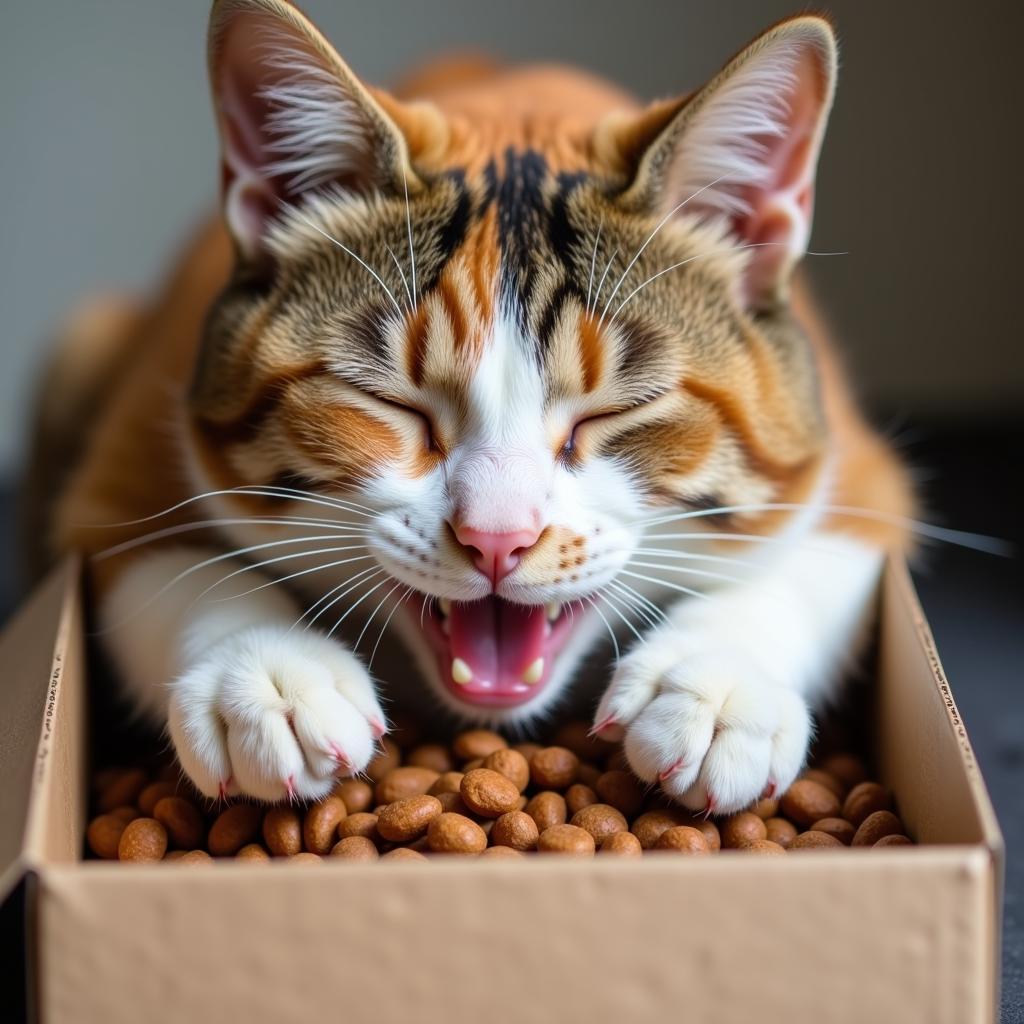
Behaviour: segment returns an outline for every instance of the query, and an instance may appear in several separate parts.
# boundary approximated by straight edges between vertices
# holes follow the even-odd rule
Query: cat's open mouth
[[[474,602],[435,601],[423,621],[423,628],[438,660],[440,674],[445,686],[454,697],[470,705],[492,707],[514,707],[535,698],[551,677],[555,661],[582,610],[581,603],[537,605],[515,604],[494,595]]]

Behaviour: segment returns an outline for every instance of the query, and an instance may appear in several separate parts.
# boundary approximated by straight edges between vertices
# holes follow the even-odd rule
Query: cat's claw
[[[332,790],[340,771],[349,774],[363,770],[373,755],[375,742],[373,723],[385,721],[367,672],[359,661],[336,642],[313,633],[289,633],[285,627],[259,626],[235,634],[214,645],[192,668],[172,684],[168,725],[181,765],[200,791],[214,798],[241,794],[268,801],[320,799]]]

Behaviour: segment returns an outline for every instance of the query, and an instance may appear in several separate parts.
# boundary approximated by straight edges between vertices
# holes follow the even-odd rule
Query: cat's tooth
[[[546,616],[549,622],[554,622],[561,615],[562,609],[562,604],[559,602],[553,601],[546,604]]]
[[[459,685],[465,685],[471,682],[473,678],[472,670],[468,664],[461,658],[456,658],[452,660],[451,673],[453,681]]]
[[[544,659],[539,657],[527,667],[520,677],[521,681],[529,685],[534,685],[540,682],[544,669]]]
[[[451,611],[451,601],[448,599],[443,597],[439,599],[439,607],[442,614],[447,617]]]

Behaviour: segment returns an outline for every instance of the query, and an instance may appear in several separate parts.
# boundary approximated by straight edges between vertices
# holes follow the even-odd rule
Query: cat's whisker
[[[236,487],[213,490],[194,495],[177,503],[145,517],[120,522],[80,524],[85,529],[112,529],[145,524],[175,512],[194,503],[213,497],[243,494],[270,497],[281,497],[285,494],[294,495],[296,499],[345,511],[355,512],[369,518],[377,514],[373,509],[351,503],[345,503],[345,499],[334,499],[304,491],[272,485],[244,485]],[[340,520],[331,520],[337,522],[344,522]]]
[[[637,640],[642,641],[642,636],[632,623],[624,616],[617,605],[605,589],[597,594],[598,598],[605,602],[608,606],[622,621],[633,634]]]
[[[357,586],[360,580],[365,583],[384,572],[383,568],[376,566],[371,566],[349,577],[329,590],[303,611],[288,630],[289,634],[302,623],[304,619],[318,607],[322,605],[340,590],[347,587],[346,593]],[[307,624],[305,628],[310,628],[316,620],[327,609],[323,608]]]
[[[367,671],[372,670],[374,659],[377,651],[389,624],[396,611],[409,597],[413,592],[413,587],[407,586],[403,594],[398,600],[386,618],[374,646],[367,664]]]
[[[403,584],[398,580],[391,589],[387,591],[365,622],[352,648],[354,654],[356,653],[367,630],[378,612],[384,605],[395,591]]]
[[[403,165],[403,181],[409,254],[412,282],[412,305],[414,312],[418,307],[418,299],[416,273],[416,265],[411,216],[411,210],[409,198],[407,174]]]
[[[389,244],[386,248],[394,263],[400,275],[406,294],[408,301],[408,308],[411,312],[414,307],[413,296],[407,279],[404,271],[397,257]]]
[[[616,663],[620,662],[620,654],[618,642],[614,631],[610,625],[607,619],[601,611],[593,597],[588,595],[583,598],[591,605],[604,624],[611,638],[615,654]]]
[[[431,599],[431,595],[425,593],[423,599],[419,621],[421,631],[424,627],[424,621],[427,602]]]
[[[653,627],[657,625],[668,621],[667,617],[661,609],[648,599],[644,595],[621,580],[615,579],[609,585],[625,596],[632,599],[637,610],[644,615],[649,624]]]
[[[751,561],[724,556],[708,555],[690,552],[683,552],[670,548],[637,548],[633,550],[633,554],[650,555],[656,555],[666,558],[693,561],[707,562],[730,565],[756,570],[760,570],[761,566]]]
[[[651,518],[636,524],[643,526],[657,526],[679,521],[738,513],[785,511],[796,512],[812,509],[830,515],[863,519],[897,526],[929,538],[993,554],[1010,555],[1013,547],[1000,539],[974,533],[937,526],[907,517],[865,507],[831,504],[787,502],[769,502],[717,507],[712,509],[702,509]]]
[[[281,204],[309,227],[351,257],[370,274],[383,290],[393,305],[400,319],[404,317],[403,310],[392,292],[378,272],[373,268],[355,252],[320,227],[298,207],[281,199]]]
[[[722,175],[696,191],[667,212],[642,244],[624,269],[603,308],[598,327],[602,325],[609,307],[632,268],[650,243],[675,214],[692,201],[711,188],[732,176],[732,171]]]
[[[105,549],[91,556],[91,560],[99,562],[146,544],[185,533],[226,526],[241,526],[262,525],[279,526],[295,529],[301,528],[332,529],[332,539],[348,539],[365,536],[370,532],[367,528],[332,520],[316,519],[301,519],[297,517],[275,517],[271,518],[236,518],[201,520],[165,528],[129,540]]]
[[[358,555],[352,558],[343,558],[339,561],[329,562],[292,572],[282,577],[276,577],[240,594],[232,594],[228,597],[222,597],[214,598],[213,603],[219,604],[225,601],[236,601],[241,597],[247,597],[260,591],[303,577],[311,572],[321,572],[354,562],[365,562],[374,555]],[[247,565],[231,573],[214,585],[218,587],[223,583],[242,572],[258,568],[266,562],[253,565]],[[351,545],[346,548],[322,548],[320,552],[311,551],[307,554],[327,554],[331,552],[354,551],[359,549],[362,545]]]
[[[682,573],[703,578],[735,583],[742,583],[749,582],[733,575],[698,569],[687,566],[673,565],[666,565],[662,563],[652,563],[631,558],[625,565],[630,566],[637,566],[643,568],[655,568],[677,573]]]
[[[392,577],[385,575],[385,579],[376,584],[354,602],[335,622],[326,635],[329,639],[335,633],[342,623],[364,600],[381,587],[391,580]]]
[[[620,570],[620,575],[623,575],[653,583],[676,591],[687,595],[705,600],[709,600],[712,598],[708,594],[661,579],[637,573],[624,568]]]
[[[650,284],[664,275],[700,259],[723,256],[736,252],[756,248],[789,244],[784,242],[757,242],[740,244],[724,249],[700,253],[678,262],[650,276],[633,290],[617,307],[609,320],[610,325],[614,323],[621,310],[641,291]],[[834,256],[849,255],[845,252],[821,252],[805,251],[802,256]]]
[[[612,252],[606,265],[603,273],[601,277],[594,295],[594,309],[596,312],[596,307],[603,289],[604,284],[611,269],[613,263],[619,252],[619,248],[617,246]]]
[[[588,314],[592,315],[591,304],[592,293],[596,268],[596,259],[604,222],[603,217],[597,230],[593,248],[586,303],[585,309]]]
[[[195,598],[193,603],[198,602],[214,589],[231,579],[243,574],[288,560],[318,555],[366,549],[364,544],[348,545],[314,549],[301,552],[294,552],[242,566],[226,575],[203,591]],[[281,577],[275,577],[256,587],[237,595],[214,599],[212,603],[219,603],[236,599],[277,584],[297,578],[312,572],[321,571],[329,566],[318,565]],[[343,564],[356,559],[348,559],[341,562],[330,563],[332,565]]]

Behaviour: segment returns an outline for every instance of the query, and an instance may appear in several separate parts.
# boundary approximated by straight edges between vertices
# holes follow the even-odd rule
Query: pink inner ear
[[[747,188],[742,193],[750,212],[734,217],[734,230],[744,243],[754,245],[743,284],[746,305],[757,305],[772,296],[792,263],[802,255],[809,241],[813,212],[816,133],[820,111],[822,87],[820,71],[813,57],[805,54],[794,70],[796,75],[795,87],[787,96],[788,109],[781,136],[763,136],[758,139],[765,152],[763,162],[767,172],[764,184]]]

